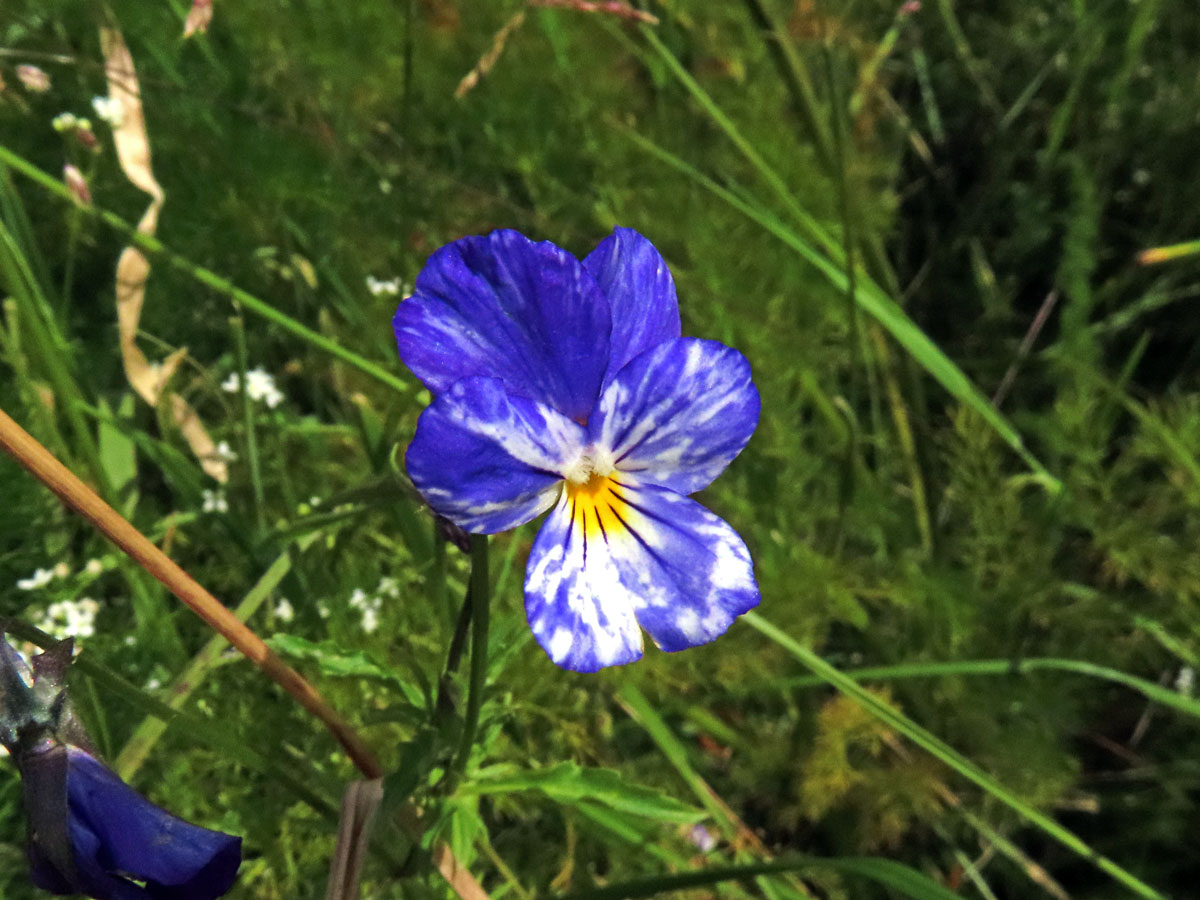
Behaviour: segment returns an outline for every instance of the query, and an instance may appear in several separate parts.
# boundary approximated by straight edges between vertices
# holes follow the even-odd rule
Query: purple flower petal
[[[36,886],[55,894],[80,894],[99,900],[213,900],[230,890],[241,861],[241,838],[196,826],[172,815],[146,800],[87,752],[73,746],[50,741],[18,755],[30,825],[29,857],[32,880]]]
[[[212,900],[225,894],[232,887],[241,859],[241,838],[193,825],[150,803],[89,754],[70,747],[67,783],[70,831],[78,874],[85,883],[74,887],[96,898],[121,900],[148,897],[152,900]],[[145,882],[144,891],[115,875],[127,876]]]
[[[605,389],[588,425],[592,441],[606,449],[618,471],[629,480],[666,487],[685,495],[708,486],[745,446],[757,425],[761,400],[752,381],[749,364],[739,352],[714,341],[680,338],[653,347],[625,366]]]
[[[578,421],[585,421],[596,401],[608,363],[612,315],[607,299],[580,262],[570,254],[549,242],[536,243],[510,229],[455,241],[433,254],[416,280],[414,296],[400,304],[393,322],[401,359],[432,392],[440,394],[465,377],[483,375],[502,379],[509,393],[541,402]]]
[[[525,591],[527,617],[537,641],[556,664],[571,670],[588,672],[638,659],[641,655],[640,624],[663,650],[674,651],[708,642],[725,632],[736,618],[759,603],[759,595],[748,550],[737,534],[725,522],[695,502],[664,488],[628,484],[615,473],[568,486],[536,539],[528,562]]]
[[[633,229],[618,227],[587,256],[583,263],[607,297],[612,311],[612,329],[610,359],[605,378],[606,385],[626,363],[645,350],[681,335],[680,317],[673,279],[662,257],[650,241]]]
[[[506,384],[495,378],[471,377],[458,382],[434,401],[420,417],[415,436],[406,454],[406,466],[415,486],[435,511],[468,531],[492,534],[530,521],[553,504],[559,492],[563,472],[584,450],[585,429],[548,406],[506,393]]]

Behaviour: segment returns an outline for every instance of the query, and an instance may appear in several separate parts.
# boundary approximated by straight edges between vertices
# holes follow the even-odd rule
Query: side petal
[[[609,453],[617,471],[638,483],[660,485],[685,495],[708,486],[745,446],[756,427],[760,411],[760,397],[752,381],[749,364],[741,353],[717,342],[683,337],[651,348],[626,365],[604,391],[588,426],[593,441]]]
[[[631,585],[636,581],[636,617],[660,648],[672,652],[710,642],[725,632],[737,617],[758,605],[760,596],[747,546],[729,524],[696,502],[667,489],[616,483],[612,492],[630,540],[614,543],[614,556],[623,579]]]
[[[598,520],[578,522],[578,507],[564,490],[557,506],[547,518],[535,540],[528,560],[525,584],[526,616],[537,641],[553,662],[563,668],[580,672],[595,672],[604,667],[632,662],[642,657],[642,635],[634,614],[635,597],[628,590],[605,542],[595,529]]]
[[[434,394],[442,393],[464,377],[483,375],[503,379],[509,392],[547,404],[573,419],[584,421],[591,412],[609,362],[609,342],[612,318],[607,298],[576,257],[549,242],[536,243],[510,229],[484,235],[460,239],[433,253],[416,280],[414,296],[400,304],[393,323],[401,359]]]
[[[241,838],[196,826],[174,816],[145,799],[94,758],[77,748],[69,748],[70,762],[67,789],[76,862],[82,874],[120,873],[145,882],[145,895],[156,900],[212,900],[225,894],[233,884],[241,859]],[[141,889],[126,882],[126,888],[107,895],[112,897],[141,896]]]
[[[680,337],[681,325],[674,281],[662,256],[648,239],[632,229],[618,227],[587,256],[583,263],[607,297],[612,313],[611,357],[605,379],[606,385],[625,364],[642,352],[665,341]]]
[[[414,439],[406,452],[406,466],[415,486],[434,510],[469,532],[494,533],[528,522],[552,505],[560,489],[561,473],[582,453],[586,435],[584,428],[548,406],[508,393],[506,384],[497,379],[479,376],[461,380],[435,399],[419,418]]]

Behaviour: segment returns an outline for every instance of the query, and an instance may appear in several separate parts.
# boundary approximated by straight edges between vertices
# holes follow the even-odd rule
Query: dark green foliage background
[[[142,344],[153,359],[186,345],[191,361],[174,383],[236,450],[225,516],[201,513],[203,477],[176,431],[128,393],[117,350],[112,272],[124,239],[15,175],[3,191],[32,221],[31,264],[61,291],[50,303],[66,342],[63,359],[33,358],[14,343],[24,325],[9,299],[0,403],[82,474],[91,464],[73,429],[41,400],[48,367],[69,364],[82,399],[136,445],[136,476],[121,490],[122,509],[219,597],[239,599],[293,537],[323,527],[278,590],[297,610],[289,624],[265,607],[251,623],[261,634],[290,633],[322,648],[293,658],[395,768],[432,742],[416,795],[495,896],[548,895],[703,862],[679,827],[636,818],[642,838],[622,841],[573,806],[533,792],[473,796],[470,779],[501,765],[600,765],[692,805],[697,800],[622,699],[627,685],[641,690],[686,748],[688,762],[773,853],[890,856],[970,896],[983,896],[961,867],[983,851],[985,888],[1002,898],[1049,896],[1025,868],[1036,861],[1076,899],[1131,894],[831,691],[789,683],[805,671],[782,649],[743,624],[711,646],[588,677],[555,670],[526,634],[519,585],[531,527],[493,542],[495,669],[470,778],[456,798],[428,788],[428,766],[442,766],[460,720],[463,689],[431,724],[420,709],[422,686],[439,678],[468,564],[451,546],[443,588],[426,521],[404,492],[388,460],[409,439],[425,398],[396,360],[389,323],[397,299],[367,292],[366,276],[413,279],[431,250],[461,235],[510,226],[583,255],[617,223],[639,229],[664,252],[678,283],[685,332],[731,343],[750,358],[765,405],[753,442],[703,499],[743,533],[756,559],[764,617],[839,666],[1046,656],[1091,661],[1168,685],[1200,656],[1199,255],[1148,268],[1134,263],[1138,250],[1200,237],[1200,17],[1188,0],[975,3],[931,0],[901,23],[886,59],[876,57],[897,16],[894,3],[653,3],[659,37],[823,227],[851,244],[925,332],[990,397],[1048,294],[1058,299],[1002,408],[1063,490],[1050,491],[977,415],[959,405],[839,290],[764,229],[636,144],[632,131],[784,218],[769,189],[635,26],[598,14],[531,8],[490,74],[460,100],[453,92],[521,3],[442,0],[218,2],[208,36],[183,42],[179,0],[6,0],[0,12],[0,143],[49,172],[85,159],[96,204],[136,222],[146,201],[123,177],[104,125],[96,124],[105,151],[92,159],[51,130],[50,118],[106,92],[96,25],[119,23],[139,67],[157,176],[168,192],[158,236],[170,247],[408,380],[397,394],[274,326],[246,317],[249,360],[275,374],[287,402],[254,413],[265,503],[259,528],[239,400],[218,386],[237,366],[230,300],[161,262],[149,280]],[[880,685],[892,703],[1106,855],[1172,897],[1194,894],[1199,773],[1196,721],[1104,680],[1043,674],[922,678]],[[7,461],[0,461],[0,614],[34,622],[52,599],[91,595],[104,605],[86,652],[137,684],[169,683],[208,637],[200,624]],[[134,780],[175,813],[246,835],[247,860],[235,898],[321,897],[336,828],[269,772],[172,726]],[[327,737],[244,662],[214,668],[185,708],[239,743],[267,753],[333,797],[352,770]],[[838,148],[827,166],[800,116],[758,8],[780,23],[813,81],[819,119]],[[368,868],[365,897],[443,895],[446,889],[396,839]],[[10,766],[0,774],[0,895],[25,898],[19,782]],[[143,715],[134,703],[83,679],[76,698],[106,752],[115,756]],[[62,559],[77,573],[88,558],[103,557],[105,574],[26,593],[14,581]],[[386,576],[400,586],[369,635],[348,599]],[[809,881],[816,897],[886,897],[888,888],[825,872]],[[55,79],[46,95],[21,90],[13,66],[38,61]],[[376,676],[335,674],[338,659],[362,651]],[[313,520],[312,496],[345,511],[335,524]],[[727,843],[707,861],[745,859]],[[999,834],[1020,848],[992,855]]]

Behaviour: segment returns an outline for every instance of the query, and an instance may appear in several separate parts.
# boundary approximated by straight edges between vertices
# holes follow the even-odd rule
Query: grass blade
[[[1099,854],[1075,834],[1029,804],[940,739],[860,686],[855,680],[757,614],[751,612],[742,616],[744,621],[781,646],[819,677],[842,693],[856,701],[882,721],[1002,803],[1008,806],[1046,834],[1091,863],[1137,895],[1150,900],[1167,900],[1162,894],[1113,861]]]
[[[843,874],[865,878],[898,891],[901,895],[918,900],[961,900],[961,896],[913,869],[889,859],[866,857],[846,857],[838,858],[795,857],[769,862],[735,866],[714,867],[696,871],[660,875],[608,885],[596,889],[576,892],[563,896],[558,900],[633,900],[667,892],[704,887],[726,881],[740,881],[767,875],[818,869],[833,870]]]
[[[1025,448],[1021,437],[966,375],[908,316],[903,309],[859,269],[854,299],[864,311],[876,319],[907,352],[954,398],[977,413],[1022,459],[1049,490],[1059,492],[1062,484]],[[831,284],[840,291],[848,290],[849,281],[846,271],[767,210],[742,198],[739,194],[719,184],[667,150],[634,131],[618,125],[632,141],[651,154],[701,185],[795,251],[824,275]]]

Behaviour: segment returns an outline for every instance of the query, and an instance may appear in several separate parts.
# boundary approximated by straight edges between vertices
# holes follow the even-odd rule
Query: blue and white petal
[[[546,405],[507,393],[504,381],[478,376],[461,380],[436,399],[420,416],[415,436],[406,453],[406,466],[415,486],[433,509],[469,532],[497,533],[530,521],[551,506],[558,495],[563,472],[580,456],[586,437],[584,428]]]
[[[604,391],[588,426],[593,443],[606,451],[613,465],[628,478],[642,484],[655,484],[687,495],[710,485],[745,446],[756,427],[760,411],[760,397],[752,381],[749,364],[741,353],[718,342],[682,337],[659,345],[639,355],[621,370]]]
[[[400,358],[436,396],[464,377],[484,375],[503,379],[510,394],[524,396],[557,409],[571,419],[586,420],[598,395],[609,361],[609,345],[612,317],[607,299],[583,265],[569,253],[548,242],[536,243],[510,229],[458,240],[433,253],[416,281],[414,295],[400,304],[393,322]]]
[[[594,672],[602,668],[634,661],[642,656],[642,634],[635,617],[635,599],[628,590],[599,530],[598,519],[579,521],[580,508],[565,487],[557,505],[546,519],[533,544],[526,570],[525,601],[527,618],[536,639],[553,662],[566,669],[581,672]]]
[[[528,564],[525,591],[527,616],[538,642],[557,665],[578,671],[590,671],[635,660],[641,656],[640,624],[662,650],[676,651],[711,641],[726,631],[736,618],[760,602],[751,559],[744,543],[729,525],[694,501],[666,489],[629,484],[615,473],[566,484],[559,502],[538,535]]]
[[[609,540],[622,579],[635,598],[636,619],[661,649],[673,652],[713,641],[726,631],[737,617],[758,605],[760,597],[748,548],[731,526],[697,502],[667,489],[623,483],[618,475],[612,493],[622,508],[621,516],[632,540]]]
[[[680,317],[674,283],[665,261],[650,241],[633,229],[618,227],[582,262],[607,296],[612,312],[612,332],[609,364],[605,379],[607,384],[625,364],[645,350],[681,335]]]

